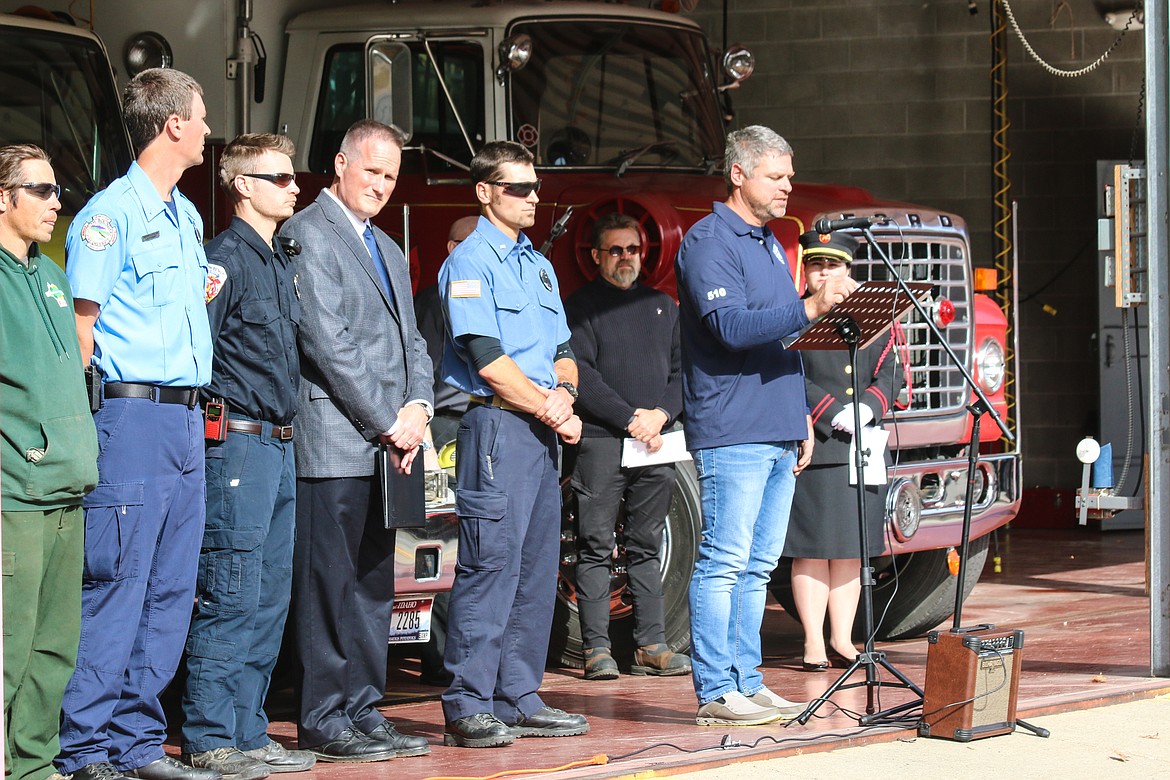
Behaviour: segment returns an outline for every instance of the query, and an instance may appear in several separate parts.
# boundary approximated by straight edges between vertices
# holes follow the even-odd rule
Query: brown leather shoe
[[[585,648],[584,653],[584,678],[588,680],[610,680],[619,678],[619,669],[609,649],[605,647]]]
[[[686,655],[672,652],[664,642],[653,645],[640,647],[634,652],[634,663],[631,667],[631,674],[643,676],[649,675],[656,676],[678,676],[690,674],[692,670],[690,658]]]

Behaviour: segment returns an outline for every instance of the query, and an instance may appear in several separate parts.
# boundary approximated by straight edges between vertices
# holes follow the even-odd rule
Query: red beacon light
[[[934,310],[934,322],[940,328],[945,328],[955,320],[955,309],[954,305],[949,299],[941,298],[935,303]]]

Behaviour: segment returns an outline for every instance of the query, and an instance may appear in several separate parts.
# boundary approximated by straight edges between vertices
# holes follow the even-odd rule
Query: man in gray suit
[[[286,221],[280,235],[299,241],[302,250],[295,260],[302,311],[299,333],[302,378],[299,396],[297,464],[297,534],[294,556],[294,626],[303,672],[298,733],[301,746],[326,761],[363,762],[429,753],[425,738],[402,735],[375,709],[385,690],[387,641],[392,611],[395,533],[384,528],[379,480],[374,477],[378,441],[398,449],[407,472],[416,456],[432,411],[432,367],[413,312],[408,265],[398,245],[369,221],[380,212],[393,192],[401,160],[402,135],[396,129],[372,120],[361,120],[349,129],[335,157],[335,178],[313,203]]]

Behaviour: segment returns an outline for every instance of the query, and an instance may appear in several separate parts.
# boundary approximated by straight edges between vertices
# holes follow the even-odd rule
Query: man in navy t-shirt
[[[683,386],[687,441],[699,475],[703,521],[702,541],[690,589],[694,681],[699,704],[696,722],[702,725],[753,725],[798,716],[806,705],[789,701],[768,690],[757,667],[761,661],[760,630],[768,581],[783,548],[796,476],[810,462],[813,444],[799,353],[786,351],[779,340],[804,327],[856,290],[857,283],[846,277],[803,300],[798,296],[784,251],[766,223],[785,214],[793,173],[791,145],[769,128],[752,126],[728,135],[724,166],[730,196],[687,233],[676,260],[683,353]]]

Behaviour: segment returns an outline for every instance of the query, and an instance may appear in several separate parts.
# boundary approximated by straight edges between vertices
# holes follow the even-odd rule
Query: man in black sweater
[[[593,230],[592,255],[600,275],[567,300],[566,311],[572,335],[571,345],[578,362],[580,395],[575,407],[584,425],[572,482],[578,505],[577,595],[585,659],[585,679],[614,679],[619,675],[608,634],[610,611],[610,576],[615,546],[615,527],[623,498],[626,502],[621,541],[626,554],[629,589],[633,600],[636,648],[631,674],[669,676],[690,674],[690,659],[666,646],[659,549],[675,480],[673,464],[621,468],[622,439],[628,436],[644,442],[652,453],[662,447],[661,432],[682,412],[678,307],[670,296],[636,283],[641,269],[642,240],[637,221],[616,212],[600,219]]]

